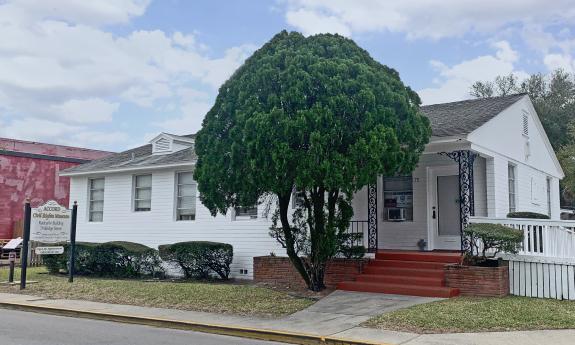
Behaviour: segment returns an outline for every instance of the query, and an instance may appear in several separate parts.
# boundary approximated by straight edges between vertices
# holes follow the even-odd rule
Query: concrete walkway
[[[375,315],[405,307],[435,300],[430,298],[336,291],[309,308],[286,317],[277,319],[268,319],[166,309],[131,306],[72,300],[56,300],[24,295],[0,293],[0,303],[20,304],[30,306],[57,308],[64,310],[86,311],[114,315],[120,314],[149,319],[156,318],[167,320],[203,323],[207,324],[300,333],[356,340],[384,344],[428,345],[523,345],[538,344],[571,345],[575,336],[575,330],[516,332],[504,332],[461,334],[433,334],[423,335],[411,333],[372,329],[359,326],[364,321]]]

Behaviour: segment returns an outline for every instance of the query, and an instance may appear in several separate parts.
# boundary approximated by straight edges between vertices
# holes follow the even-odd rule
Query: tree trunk
[[[304,281],[310,290],[312,286],[310,276],[307,271],[303,261],[298,255],[295,249],[295,241],[289,222],[287,213],[289,208],[289,201],[292,193],[285,195],[278,195],[280,216],[280,220],[284,234],[286,245],[286,251],[289,258],[293,265],[300,274]]]

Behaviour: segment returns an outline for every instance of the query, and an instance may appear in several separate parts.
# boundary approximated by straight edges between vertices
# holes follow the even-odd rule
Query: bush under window
[[[511,212],[507,214],[508,219],[509,218],[517,218],[536,219],[550,219],[549,215],[533,212],[523,212],[519,211],[521,212]]]
[[[129,242],[111,242],[101,243],[77,242],[75,249],[75,273],[79,275],[89,275],[131,278],[162,275],[163,271],[161,267],[161,262],[157,250],[151,248],[140,244]],[[68,271],[70,248],[70,244],[64,244],[65,249],[64,254],[58,255],[48,255],[43,258],[43,261],[50,273],[57,273],[61,271]]]
[[[221,279],[227,280],[230,273],[230,267],[233,257],[233,248],[230,244],[202,241],[190,241],[159,246],[160,257],[164,260],[178,265],[182,270],[186,278],[198,278],[205,279],[210,277],[214,273],[218,275]]]

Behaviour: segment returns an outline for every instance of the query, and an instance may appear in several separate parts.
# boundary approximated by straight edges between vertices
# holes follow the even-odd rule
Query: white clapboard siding
[[[555,258],[551,258],[528,256],[514,256],[506,258],[509,260],[509,272],[510,294],[520,296],[543,298],[552,298],[562,300],[575,300],[575,260],[562,260]]]
[[[157,170],[148,172],[152,174],[152,204],[151,211],[134,213],[132,201],[132,174],[128,173],[109,174],[105,176],[104,207],[103,222],[88,222],[88,189],[86,177],[71,177],[70,200],[78,202],[78,226],[77,235],[78,241],[98,242],[117,241],[130,241],[140,243],[155,248],[159,245],[185,241],[213,241],[232,244],[234,251],[234,258],[231,268],[233,277],[253,278],[253,257],[267,255],[273,252],[278,255],[285,255],[284,249],[269,235],[270,219],[264,217],[263,206],[260,207],[258,219],[251,219],[234,220],[230,212],[225,216],[219,215],[213,218],[197,197],[196,221],[175,221],[175,170]],[[240,274],[240,270],[247,270],[247,274]]]

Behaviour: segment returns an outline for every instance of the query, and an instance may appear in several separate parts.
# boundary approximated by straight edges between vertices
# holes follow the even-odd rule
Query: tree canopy
[[[415,166],[431,133],[429,122],[419,111],[420,100],[417,94],[403,84],[396,71],[377,62],[351,40],[337,35],[325,34],[306,37],[298,33],[282,31],[254,53],[221,87],[213,108],[207,113],[196,139],[197,163],[195,173],[201,199],[214,215],[219,212],[225,214],[230,207],[255,205],[265,196],[273,195],[278,200],[279,218],[286,248],[291,260],[307,282],[320,279],[313,288],[320,289],[324,278],[310,278],[314,271],[320,275],[326,260],[334,254],[333,237],[349,222],[350,214],[340,212],[348,207],[352,193],[375,181],[377,176],[409,173]],[[288,206],[292,193],[296,189],[303,192],[305,202],[300,206],[304,222],[288,221]],[[298,256],[293,231],[297,226],[306,228],[310,250],[303,259]]]

